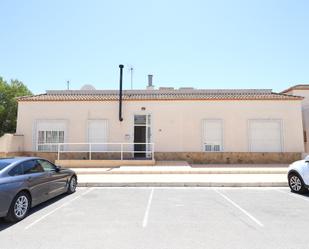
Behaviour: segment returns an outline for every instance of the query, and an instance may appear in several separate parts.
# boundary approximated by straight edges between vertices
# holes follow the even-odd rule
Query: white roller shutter
[[[223,139],[223,135],[222,133],[223,129],[222,120],[203,120],[203,151],[209,151],[207,152],[214,151],[222,151],[223,149],[223,145],[222,143]]]
[[[91,143],[107,143],[108,139],[108,120],[88,120],[88,142]],[[93,151],[100,150],[104,150],[108,147],[105,145],[92,145],[92,147]]]
[[[66,121],[60,120],[38,120],[36,123],[37,132],[38,131],[65,131],[66,129]]]
[[[249,136],[250,152],[282,152],[282,141],[281,120],[249,120]]]

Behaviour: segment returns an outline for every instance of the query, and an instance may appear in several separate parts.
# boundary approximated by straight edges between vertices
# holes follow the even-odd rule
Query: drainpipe
[[[120,80],[119,95],[119,121],[121,122],[123,121],[122,114],[122,86],[123,70],[124,65],[123,67],[123,65],[119,65],[120,71]]]

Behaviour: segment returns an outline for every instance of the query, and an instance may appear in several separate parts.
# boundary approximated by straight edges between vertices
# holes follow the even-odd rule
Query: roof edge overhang
[[[211,102],[216,101],[300,101],[304,99],[304,97],[296,96],[294,96],[290,98],[284,98],[280,99],[280,98],[276,99],[272,98],[260,98],[240,99],[230,98],[210,99],[123,99],[123,102],[130,102],[135,101],[139,102],[146,101],[203,101],[203,102],[207,101]],[[67,100],[31,100],[21,99],[17,101],[20,102],[115,102],[119,101],[117,99],[101,100],[90,100],[92,99],[86,100],[73,100],[75,99],[70,100],[66,99]]]
[[[284,90],[280,92],[280,93],[284,94],[293,90],[309,90],[309,84],[298,84],[296,85],[295,85]]]

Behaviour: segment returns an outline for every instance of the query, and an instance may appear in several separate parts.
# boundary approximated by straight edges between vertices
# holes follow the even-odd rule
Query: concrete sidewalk
[[[219,187],[284,187],[288,186],[287,181],[287,165],[266,165],[250,167],[238,166],[230,167],[229,165],[224,167],[219,167],[209,166],[205,167],[189,166],[155,166],[151,167],[147,166],[128,167],[128,166],[116,168],[103,168],[99,169],[83,168],[75,169],[78,175],[79,186],[100,187],[124,187],[129,186],[134,187],[138,186],[143,187],[155,187],[159,186],[166,187],[182,187],[186,186],[197,187],[212,187],[210,186]]]
[[[82,174],[78,176],[79,186],[96,187],[138,187],[156,187],[160,186],[165,187],[182,187],[186,186],[197,187],[240,187],[284,187],[288,186],[286,174],[122,174],[124,175],[118,174]]]
[[[209,165],[205,166],[201,165],[197,166],[195,165],[191,166],[186,166],[124,166],[116,168],[79,168],[73,169],[79,174],[287,174],[287,165],[261,165],[253,167],[249,165],[219,165]]]

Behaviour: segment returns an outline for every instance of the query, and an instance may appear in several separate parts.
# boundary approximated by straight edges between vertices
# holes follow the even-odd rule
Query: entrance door
[[[150,148],[151,147],[147,144],[151,142],[150,141],[151,136],[150,129],[150,115],[135,115],[134,118],[134,148],[135,154],[134,152],[134,157],[141,158],[147,158],[152,154],[147,152]]]
[[[135,154],[134,152],[134,157],[140,157],[145,158],[146,156],[146,152],[145,154],[146,148],[146,144],[137,144],[140,143],[146,143],[146,126],[135,126],[134,129],[134,148]],[[137,151],[141,151],[142,152],[137,152]]]

